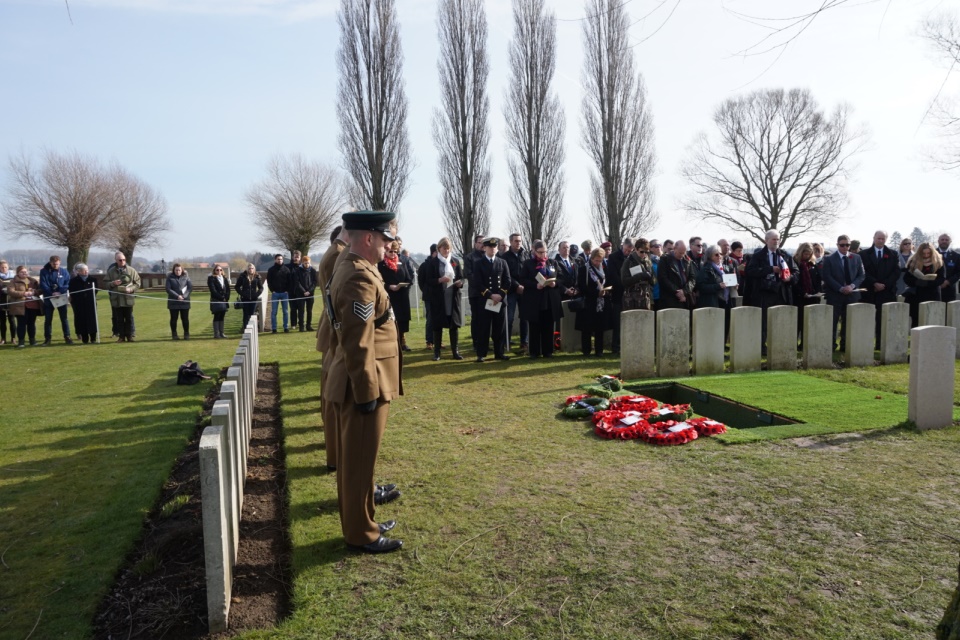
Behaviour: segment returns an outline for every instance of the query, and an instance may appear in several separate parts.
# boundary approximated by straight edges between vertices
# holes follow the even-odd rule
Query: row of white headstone
[[[258,375],[259,351],[257,317],[253,316],[246,327],[220,390],[220,398],[212,408],[211,425],[203,430],[199,445],[203,533],[209,630],[213,634],[227,629],[231,599],[233,568],[236,563],[248,452],[252,428],[253,406]]]
[[[666,309],[658,312],[638,310],[621,313],[621,373],[625,379],[719,374],[725,371],[725,329],[724,310],[715,307],[694,310]],[[763,311],[757,307],[738,307],[730,310],[729,355],[730,370],[736,373],[760,370],[762,353],[761,320]],[[798,306],[775,306],[767,309],[767,362],[769,370],[796,370],[798,363]],[[812,305],[801,308],[804,315],[800,364],[805,368],[830,368],[833,364],[833,308],[828,305]],[[844,361],[849,366],[867,366],[874,364],[875,308],[872,304],[856,303],[847,306]],[[900,302],[883,304],[881,314],[880,361],[884,364],[907,362],[910,328],[909,304]],[[919,307],[919,326],[948,326],[960,330],[960,302],[922,302]],[[579,336],[569,321],[561,330],[565,350],[578,348]],[[954,358],[960,358],[960,348],[951,351]]]

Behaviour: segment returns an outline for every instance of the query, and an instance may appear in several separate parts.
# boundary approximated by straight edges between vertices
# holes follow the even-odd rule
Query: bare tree
[[[122,169],[113,169],[110,177],[115,194],[117,205],[116,211],[104,225],[103,232],[98,244],[111,250],[124,252],[129,264],[133,262],[134,253],[137,247],[159,246],[170,227],[167,202],[163,195],[141,179]]]
[[[3,208],[4,227],[15,236],[29,235],[53,246],[67,248],[67,264],[71,266],[88,258],[90,248],[101,236],[105,221],[113,216],[119,208],[111,178],[95,158],[76,153],[61,154],[48,150],[43,153],[42,166],[36,170],[26,155],[10,158],[9,166],[11,176],[8,188],[8,199]]]
[[[274,156],[268,164],[266,178],[252,187],[245,196],[256,226],[261,229],[261,239],[283,247],[292,253],[296,250],[307,256],[313,243],[326,237],[337,223],[346,196],[346,181],[343,175],[336,169],[315,161],[307,161],[299,153],[286,156]]]
[[[642,75],[635,71],[634,53],[629,41],[629,21],[623,3],[619,0],[588,0],[583,32],[585,59],[583,74],[582,133],[584,147],[596,168],[591,178],[593,197],[592,226],[596,236],[618,245],[623,237],[639,235],[648,230],[656,221],[652,180],[655,169],[653,126]]]
[[[489,71],[486,47],[487,39],[487,23],[482,0],[439,0],[437,22],[440,51],[438,70],[440,79],[441,107],[435,111],[433,119],[433,139],[438,151],[438,176],[442,187],[441,204],[448,233],[454,238],[456,252],[463,256],[472,249],[474,233],[486,231],[490,219],[489,208],[490,166],[488,151],[490,133],[488,124],[489,102],[486,88]]]
[[[846,183],[853,167],[851,158],[862,149],[867,139],[866,130],[849,125],[850,107],[840,105],[828,119],[807,89],[783,90],[758,90],[741,97],[727,100],[718,107],[713,118],[719,134],[715,140],[702,132],[692,146],[680,172],[691,185],[692,193],[681,201],[681,206],[696,217],[749,233],[761,243],[767,230],[777,229],[783,242],[802,233],[827,226],[847,206]]]
[[[374,210],[395,210],[406,193],[412,161],[406,123],[407,103],[402,76],[403,57],[394,0],[341,0],[338,22],[341,36],[338,58],[339,77],[337,103],[337,113],[340,126],[339,145],[347,172],[351,178],[353,199]]]
[[[960,110],[957,106],[956,97],[943,96],[943,86],[941,91],[934,97],[924,118],[928,118],[937,129],[942,142],[926,153],[934,165],[942,169],[950,171],[960,169]],[[960,18],[954,13],[943,12],[928,16],[921,25],[920,32],[932,47],[936,55],[949,65],[948,76],[960,63]]]
[[[510,79],[504,109],[509,156],[508,160],[512,186],[511,198],[514,208],[512,219],[515,226],[526,238],[544,240],[548,247],[554,247],[566,230],[563,208],[564,176],[563,170],[565,125],[562,104],[551,87],[556,65],[556,19],[554,13],[546,11],[544,0],[513,0],[514,31],[509,51]]]

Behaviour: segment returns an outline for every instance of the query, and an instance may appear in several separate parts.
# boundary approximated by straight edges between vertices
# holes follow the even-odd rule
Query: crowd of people
[[[951,236],[942,233],[936,244],[923,242],[915,251],[908,237],[895,248],[886,247],[887,233],[878,230],[867,248],[843,234],[832,251],[820,243],[803,242],[792,255],[781,247],[779,232],[770,230],[760,248],[745,254],[743,242],[720,239],[712,245],[695,236],[686,241],[624,238],[619,247],[603,241],[597,248],[589,239],[578,245],[560,241],[553,258],[543,242],[535,239],[530,250],[524,248],[521,234],[510,234],[508,241],[476,235],[473,250],[460,261],[451,257],[448,237],[432,246],[430,256],[417,270],[426,316],[425,339],[436,360],[441,358],[442,329],[448,329],[453,358],[461,359],[458,330],[464,323],[458,292],[466,283],[473,346],[477,362],[485,362],[492,346],[495,359],[509,359],[514,338],[519,338],[520,355],[552,358],[564,300],[576,315],[575,328],[580,332],[582,354],[603,355],[605,333],[611,332],[613,354],[620,351],[620,314],[626,310],[696,309],[706,307],[723,308],[728,328],[731,309],[739,304],[762,308],[762,342],[766,344],[766,309],[777,304],[798,306],[798,347],[802,345],[803,307],[824,300],[833,308],[834,345],[838,349],[845,349],[842,329],[848,304],[863,301],[877,306],[876,339],[879,347],[881,305],[898,300],[900,294],[909,305],[913,327],[917,325],[919,303],[930,300],[949,301],[956,299],[960,268],[960,254],[950,248]]]
[[[605,333],[613,334],[609,350],[616,355],[620,351],[619,316],[624,310],[715,307],[724,309],[728,326],[730,310],[738,304],[766,308],[784,304],[798,306],[798,344],[802,344],[803,307],[825,300],[834,309],[834,336],[837,349],[845,348],[842,328],[848,304],[863,301],[877,305],[876,339],[879,344],[881,306],[902,296],[909,305],[912,325],[918,324],[920,302],[956,300],[960,268],[960,253],[952,249],[949,233],[914,248],[911,238],[904,238],[896,248],[886,246],[887,234],[878,230],[868,248],[844,235],[838,238],[833,252],[820,243],[802,242],[792,254],[780,247],[780,234],[769,230],[762,247],[746,254],[742,242],[721,239],[709,246],[699,237],[676,241],[626,237],[616,249],[610,242],[559,243],[553,256],[543,242],[536,239],[528,251],[520,234],[511,234],[507,240],[476,235],[473,250],[459,260],[448,237],[431,246],[429,257],[417,266],[396,236],[376,265],[392,305],[403,351],[410,351],[407,340],[411,319],[411,287],[419,287],[426,322],[424,340],[439,361],[445,330],[453,359],[462,360],[459,331],[468,318],[460,295],[466,286],[472,347],[478,362],[484,362],[492,349],[494,359],[509,359],[517,338],[521,356],[552,358],[565,300],[575,315],[583,354],[603,355]],[[37,344],[37,318],[43,316],[43,345],[51,344],[56,315],[65,344],[96,342],[98,331],[94,302],[95,283],[85,263],[76,264],[70,273],[55,254],[35,277],[22,264],[12,271],[6,261],[0,259],[0,345],[15,342],[19,348]],[[314,332],[314,303],[325,282],[309,257],[295,251],[289,263],[279,253],[263,278],[251,262],[231,284],[222,267],[216,265],[206,279],[214,338],[224,338],[225,315],[231,307],[242,310],[244,327],[257,311],[265,285],[271,290],[271,330]],[[108,291],[112,315],[111,334],[119,343],[136,340],[134,308],[141,286],[140,276],[118,251],[101,285]],[[165,279],[171,338],[189,340],[193,284],[184,266],[176,262]],[[762,314],[762,334],[766,342],[766,313]],[[72,332],[67,307],[73,310]]]
[[[44,317],[42,346],[49,346],[53,339],[54,316],[59,316],[61,333],[66,344],[74,344],[74,334],[82,344],[96,343],[101,331],[97,320],[95,296],[98,288],[106,291],[111,310],[111,335],[118,342],[136,342],[135,305],[142,289],[141,275],[128,263],[123,252],[116,252],[114,262],[108,267],[99,288],[85,263],[75,263],[72,273],[62,266],[60,257],[53,254],[37,276],[31,276],[25,264],[10,269],[7,261],[0,259],[0,345],[15,343],[18,348],[37,345],[36,322],[38,317]],[[213,338],[225,338],[225,317],[235,292],[234,307],[243,311],[243,327],[257,310],[265,285],[255,266],[251,262],[232,284],[221,266],[215,265],[206,280],[209,298],[206,305],[213,317]],[[280,256],[282,271],[279,277],[290,288],[277,291],[273,308],[274,318],[282,298],[285,321],[288,301],[294,312],[294,323],[303,331],[313,331],[312,322],[313,297],[316,286],[316,270],[311,267],[309,258],[296,255],[297,263],[284,264]],[[190,315],[194,285],[189,273],[180,263],[174,263],[165,280],[166,301],[170,316],[170,335],[173,340],[190,340]],[[74,311],[72,332],[68,314],[68,306]]]

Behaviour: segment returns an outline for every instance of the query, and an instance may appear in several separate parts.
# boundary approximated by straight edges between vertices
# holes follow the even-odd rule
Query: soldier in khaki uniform
[[[331,243],[318,264],[317,286],[323,300],[324,312],[319,319],[317,333],[316,350],[322,353],[320,382],[321,390],[325,388],[328,371],[334,359],[336,343],[333,326],[326,312],[327,301],[324,294],[333,274],[334,266],[347,244],[347,233],[341,226],[337,226],[331,236]],[[338,433],[336,414],[331,409],[333,403],[323,401],[321,406],[326,454],[326,462],[328,470],[335,471],[337,467]]]
[[[342,215],[349,246],[336,261],[330,288],[330,300],[337,345],[322,391],[324,404],[332,403],[331,410],[336,412],[339,431],[337,466],[338,497],[342,529],[348,548],[371,553],[382,553],[399,549],[403,541],[385,538],[382,534],[396,525],[394,521],[378,524],[374,519],[376,486],[374,482],[375,465],[381,439],[386,427],[390,401],[402,394],[401,370],[402,360],[398,333],[387,293],[376,265],[383,258],[386,246],[395,239],[391,227],[395,214],[388,212],[353,212]]]

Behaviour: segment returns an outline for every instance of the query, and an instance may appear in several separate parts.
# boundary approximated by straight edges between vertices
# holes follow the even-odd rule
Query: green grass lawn
[[[958,546],[924,527],[954,534],[960,525],[960,429],[921,433],[895,428],[727,446],[715,439],[701,439],[683,447],[655,448],[639,442],[598,441],[585,423],[556,420],[559,402],[591,377],[620,370],[616,360],[563,355],[550,364],[523,359],[479,365],[449,360],[434,363],[422,348],[405,360],[405,397],[394,403],[380,456],[378,480],[401,483],[403,498],[378,509],[378,518],[399,520],[395,535],[406,542],[401,552],[381,557],[346,554],[340,533],[334,477],[326,472],[318,408],[318,362],[311,335],[262,336],[261,358],[280,363],[294,557],[293,615],[274,629],[243,634],[248,638],[930,638],[956,584]],[[33,638],[76,638],[88,633],[90,617],[193,424],[205,387],[174,387],[175,366],[190,355],[212,370],[228,361],[236,341],[165,342],[165,313],[150,325],[145,313],[140,313],[141,344],[23,350],[2,356],[39,380],[53,371],[62,407],[47,406],[42,385],[30,384],[19,397],[30,405],[30,416],[5,402],[0,411],[7,435],[0,457],[0,554],[0,638],[25,638],[44,609]],[[814,384],[882,397],[884,420],[905,421],[904,370],[875,392],[866,383],[844,386],[802,374],[764,374],[745,384],[732,375],[696,381],[728,394],[768,392],[800,410],[803,402],[783,390]],[[832,404],[815,413],[819,425],[858,420]],[[858,418],[865,428],[879,426],[873,414]],[[422,347],[422,329],[412,332],[411,346]],[[118,457],[136,459],[118,470]]]
[[[230,362],[238,342],[212,339],[211,314],[193,309],[192,341],[170,342],[165,302],[139,301],[135,307],[138,341],[132,344],[115,344],[109,339],[110,317],[109,305],[100,305],[100,323],[106,334],[104,344],[64,346],[55,323],[53,346],[22,349],[0,347],[6,386],[0,406],[0,552],[0,638],[25,638],[36,625],[32,638],[81,638],[88,634],[94,610],[138,534],[145,515],[152,506],[175,459],[191,435],[204,396],[213,381],[193,386],[176,386],[177,366],[189,358],[199,361],[211,375]],[[241,315],[233,313],[228,329],[237,336]],[[38,320],[39,343],[42,339],[42,318]]]

